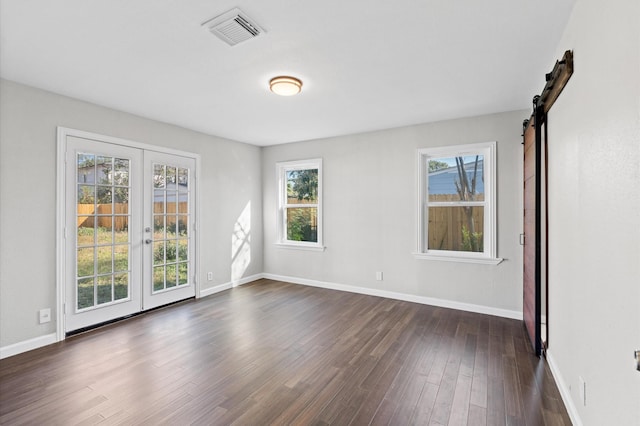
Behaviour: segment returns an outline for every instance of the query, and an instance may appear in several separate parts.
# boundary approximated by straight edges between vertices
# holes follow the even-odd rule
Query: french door
[[[191,158],[150,151],[145,151],[144,158],[144,195],[143,212],[145,220],[144,231],[143,259],[147,260],[146,266],[143,270],[143,309],[149,309],[194,296],[195,288],[193,281],[195,257],[193,239],[194,217],[193,213],[195,181],[192,177],[196,162]]]
[[[69,332],[191,297],[195,296],[195,178],[195,159],[191,157],[154,151],[126,144],[122,141],[104,137],[88,137],[65,134],[65,181],[64,202],[65,206],[64,259],[64,331]]]

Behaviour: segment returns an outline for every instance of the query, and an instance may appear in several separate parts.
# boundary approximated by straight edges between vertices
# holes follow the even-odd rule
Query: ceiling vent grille
[[[231,46],[232,46],[259,36],[265,32],[250,18],[238,8],[235,8],[230,11],[214,18],[202,24],[206,29]]]

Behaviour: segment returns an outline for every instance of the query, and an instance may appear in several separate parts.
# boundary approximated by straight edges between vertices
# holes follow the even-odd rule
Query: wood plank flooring
[[[129,424],[276,425],[571,425],[568,416],[548,367],[531,353],[521,321],[518,321],[387,299],[263,280],[198,300],[191,300],[69,338],[65,341],[0,361],[0,424],[19,425]]]

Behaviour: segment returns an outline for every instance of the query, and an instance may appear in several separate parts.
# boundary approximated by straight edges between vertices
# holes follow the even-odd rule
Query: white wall
[[[56,125],[201,154],[200,184],[201,204],[201,251],[200,280],[204,289],[230,282],[232,278],[232,239],[236,222],[249,203],[251,230],[251,262],[243,273],[245,277],[262,272],[261,148],[206,135],[98,106],[11,82],[2,79],[0,83],[0,348],[55,332],[56,274],[55,256],[56,172]],[[41,325],[37,322],[37,310],[51,306],[53,322]],[[207,271],[213,272],[214,281],[206,281]]]
[[[570,401],[569,406],[578,420],[587,425],[640,425],[640,373],[634,370],[632,352],[640,347],[640,4],[637,0],[578,0],[555,56],[559,58],[566,49],[574,50],[575,72],[564,91],[549,113],[549,286],[549,356],[557,379]],[[587,382],[587,406],[580,401],[579,375]]]
[[[521,111],[400,128],[376,132],[268,147],[263,149],[264,266],[266,273],[329,283],[431,298],[505,310],[520,316],[522,307],[522,268],[519,235],[521,227],[521,162],[521,122],[530,112]],[[416,235],[416,148],[483,142],[497,140],[498,177],[498,256],[506,259],[502,264],[495,266],[414,259]],[[275,162],[323,157],[324,241],[327,248],[324,252],[300,251],[275,247],[277,197]],[[384,281],[375,281],[375,271],[383,271]]]

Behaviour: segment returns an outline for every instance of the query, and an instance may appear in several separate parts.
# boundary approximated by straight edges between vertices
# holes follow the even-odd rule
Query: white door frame
[[[138,149],[188,157],[194,159],[196,164],[195,177],[196,185],[195,194],[196,200],[199,200],[200,155],[195,153],[187,152],[133,141],[59,126],[57,130],[56,186],[56,330],[56,340],[61,341],[65,339],[65,313],[66,287],[67,273],[65,268],[67,253],[66,247],[68,238],[71,231],[66,229],[66,218],[67,212],[65,200],[66,169],[65,158],[66,160],[67,137],[71,136],[119,145]],[[196,299],[202,296],[199,282],[200,248],[199,228],[198,223],[200,216],[200,203],[196,201],[195,218],[194,241],[196,254],[193,274]]]

